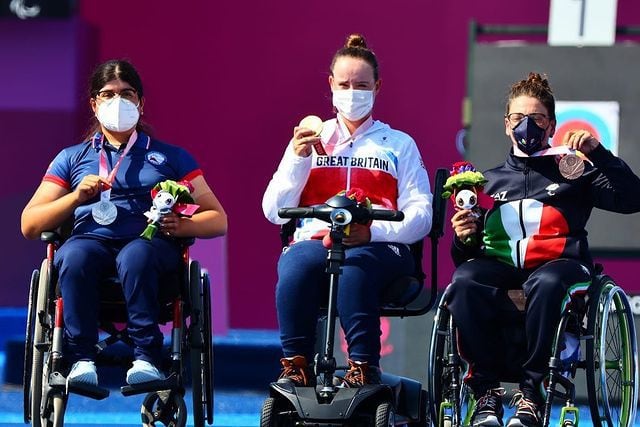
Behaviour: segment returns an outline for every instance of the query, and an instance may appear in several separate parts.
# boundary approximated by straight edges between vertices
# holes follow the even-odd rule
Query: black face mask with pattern
[[[523,152],[530,155],[542,149],[545,138],[546,129],[539,127],[530,117],[525,117],[518,125],[512,128],[514,137],[518,145],[518,148]]]

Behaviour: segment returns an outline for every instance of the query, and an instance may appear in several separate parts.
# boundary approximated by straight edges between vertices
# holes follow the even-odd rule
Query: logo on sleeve
[[[155,151],[151,151],[146,154],[146,157],[149,162],[154,165],[158,166],[163,164],[166,163],[167,159],[165,155],[159,152]]]
[[[554,184],[551,184],[545,188],[547,190],[547,194],[550,196],[554,196],[559,188],[560,186],[556,183],[552,183]]]

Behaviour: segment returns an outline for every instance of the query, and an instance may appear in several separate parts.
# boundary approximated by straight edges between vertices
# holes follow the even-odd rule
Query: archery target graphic
[[[556,130],[551,143],[554,146],[560,145],[566,133],[572,130],[584,129],[588,131],[616,156],[618,152],[619,112],[619,103],[614,101],[592,101],[586,102],[564,101],[556,101],[556,119],[557,121]]]

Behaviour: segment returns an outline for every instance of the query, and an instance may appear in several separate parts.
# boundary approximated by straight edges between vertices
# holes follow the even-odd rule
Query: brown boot
[[[283,368],[277,383],[291,383],[296,386],[315,386],[315,378],[304,356],[297,355],[292,357],[287,357],[280,359]]]
[[[361,387],[366,384],[380,384],[381,382],[379,367],[369,365],[368,362],[354,361],[348,359],[349,369],[342,381],[342,386],[348,388]]]

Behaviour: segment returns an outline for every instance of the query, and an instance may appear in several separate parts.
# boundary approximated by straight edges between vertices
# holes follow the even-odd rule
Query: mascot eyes
[[[476,194],[472,191],[464,189],[458,192],[456,199],[456,204],[459,208],[466,209],[470,209],[476,206],[477,202],[477,198]]]

